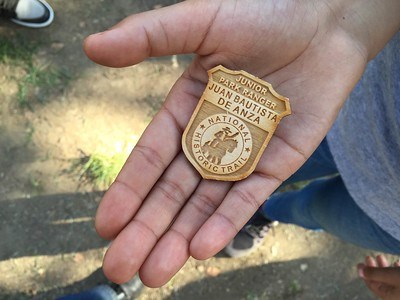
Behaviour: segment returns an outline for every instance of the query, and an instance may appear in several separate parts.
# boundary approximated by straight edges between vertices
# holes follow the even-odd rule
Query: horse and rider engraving
[[[223,158],[227,152],[232,153],[237,147],[238,143],[236,139],[234,139],[240,132],[232,133],[229,127],[225,127],[219,131],[214,134],[215,139],[205,142],[201,149],[207,160],[217,165],[220,165]]]

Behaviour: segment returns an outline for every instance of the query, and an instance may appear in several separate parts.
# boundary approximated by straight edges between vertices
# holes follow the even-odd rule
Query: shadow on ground
[[[343,299],[350,300],[375,300],[360,279],[350,279],[346,269],[342,267],[332,268],[332,259],[313,257],[282,262],[276,262],[245,268],[223,273],[215,277],[207,277],[187,284],[180,288],[173,291],[169,296],[156,298],[139,296],[139,299],[194,300],[219,300],[223,299],[240,300],[254,300],[258,299],[267,300],[316,300],[320,299],[331,300]],[[59,287],[37,295],[32,299],[54,299],[66,294],[77,293],[100,284],[108,283],[100,268],[88,277],[65,287]],[[28,294],[8,294],[0,290],[0,299],[31,299]],[[298,266],[307,266],[307,270],[301,270]],[[336,278],[330,282],[329,278]],[[142,293],[147,293],[145,289]]]
[[[332,265],[332,258],[328,259],[316,257],[300,259],[290,261],[269,263],[259,266],[250,267],[224,273],[216,277],[208,277],[198,281],[192,282],[175,291],[165,299],[172,300],[184,299],[199,300],[243,299],[248,300],[262,299],[265,300],[295,300],[325,299],[334,300],[340,299],[353,300],[360,299],[364,300],[373,299],[361,280],[354,279],[349,281],[349,277],[344,268],[330,268]],[[342,278],[337,280],[339,272],[344,272]],[[298,266],[307,266],[307,270],[301,270]],[[332,282],[327,278],[336,278]]]
[[[97,206],[102,194],[101,192],[93,192],[91,193],[78,193],[50,195],[29,198],[0,201],[0,235],[6,243],[2,245],[2,250],[0,254],[0,261],[18,257],[40,255],[53,255],[63,253],[68,253],[88,250],[102,247],[107,243],[98,237],[94,229],[93,220]]]
[[[64,295],[76,293],[97,285],[106,283],[107,281],[101,269],[100,268],[95,271],[89,276],[82,280],[74,283],[68,286],[56,288],[47,292],[40,293],[32,297],[32,295],[21,293],[13,293],[11,294],[4,290],[3,292],[0,287],[0,299],[6,299],[8,300],[13,299],[18,300],[27,299],[34,300],[55,299]]]

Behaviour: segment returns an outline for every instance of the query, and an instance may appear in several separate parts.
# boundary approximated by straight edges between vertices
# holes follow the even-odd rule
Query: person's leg
[[[272,218],[268,218],[261,207],[228,245],[224,248],[224,252],[231,257],[241,257],[249,254],[259,246],[271,227],[275,226],[278,223]],[[337,169],[327,143],[326,139],[324,139],[316,150],[312,155],[300,169],[281,185],[280,187],[301,181],[310,180],[327,176],[332,176],[338,173]],[[275,196],[279,191],[274,193]]]
[[[393,254],[400,254],[400,242],[384,231],[358,207],[347,190],[340,176],[338,175],[332,178],[316,180],[300,190],[273,195],[270,199],[263,204],[262,209],[265,216],[271,219],[281,222],[294,224],[311,229],[322,229],[346,241],[357,245],[366,248]]]
[[[85,291],[75,294],[66,295],[62,297],[58,298],[58,300],[116,300],[120,299],[117,294],[115,290],[113,290],[110,286],[106,285],[99,285],[89,290]]]
[[[275,193],[263,204],[250,221],[225,248],[225,252],[232,257],[247,255],[257,248],[268,230],[271,226],[272,220],[287,223],[293,223],[309,229],[323,229],[347,241],[363,247],[390,253],[400,253],[400,243],[382,230],[356,205],[350,196],[341,179],[326,141],[325,139],[305,164],[282,185],[288,184],[306,180],[315,180],[301,190],[281,193],[279,191]],[[331,177],[323,179],[314,179],[322,177]]]
[[[130,300],[136,299],[139,295],[143,287],[143,285],[138,275],[135,275],[131,280],[123,284],[118,285],[113,283],[97,285],[96,287],[74,294],[65,295],[61,297],[57,298],[57,300]]]
[[[324,139],[308,160],[304,164],[300,169],[284,182],[282,183],[281,188],[291,184],[303,181],[312,180],[329,176],[334,176],[338,174],[338,171],[331,153],[326,139]],[[296,195],[290,192],[280,193],[278,189],[269,199],[275,195],[286,195],[286,197],[290,197],[290,195]],[[264,214],[264,210],[262,205],[255,215],[259,214],[264,215],[264,217],[269,219],[271,218]],[[268,199],[264,204],[268,201]]]
[[[283,186],[294,183],[307,180],[311,180],[327,176],[336,175],[338,171],[328,145],[328,144],[325,138],[319,146],[310,157],[303,165],[300,169],[284,182],[282,185]]]

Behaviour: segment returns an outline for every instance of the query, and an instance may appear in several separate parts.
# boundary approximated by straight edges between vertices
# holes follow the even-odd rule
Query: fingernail
[[[96,33],[89,35],[92,36],[100,36],[106,33],[107,31],[108,30],[105,31]]]
[[[114,30],[113,27],[109,27],[111,28],[106,29],[103,31],[91,34],[91,36],[100,36],[106,34],[111,31]]]

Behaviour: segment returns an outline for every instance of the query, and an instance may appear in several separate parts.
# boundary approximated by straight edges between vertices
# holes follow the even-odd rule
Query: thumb
[[[384,283],[388,285],[395,286],[400,286],[400,268],[398,267],[364,267],[362,271],[363,275],[363,278],[367,280],[372,281]]]
[[[84,43],[84,49],[88,57],[95,62],[104,65],[114,67],[123,67],[139,63],[149,57],[196,52],[201,47],[206,36],[212,25],[220,5],[220,1],[207,1],[199,0],[197,1],[186,1],[170,6],[130,16],[125,19],[107,31],[89,36]],[[198,53],[204,55],[209,53]]]

